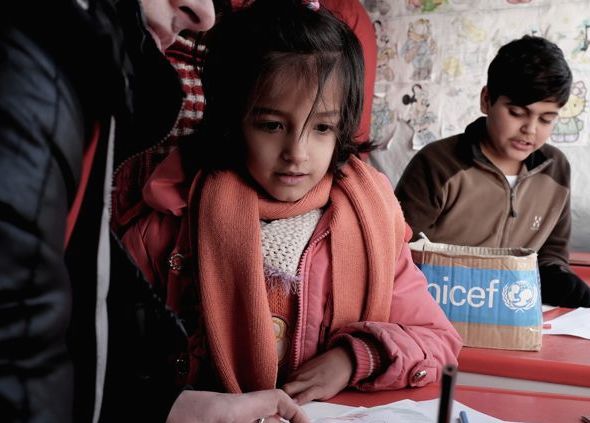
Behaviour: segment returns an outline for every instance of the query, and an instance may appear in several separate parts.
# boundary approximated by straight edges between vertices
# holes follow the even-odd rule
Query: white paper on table
[[[578,308],[544,323],[546,324],[550,324],[551,328],[547,329],[543,329],[542,334],[559,335],[570,335],[590,339],[590,308]]]
[[[402,421],[406,423],[437,423],[439,399],[417,402],[408,399],[381,406],[368,408],[343,406],[327,403],[315,402],[302,406],[313,423],[331,423],[344,422],[367,423],[379,423],[395,421]],[[503,421],[475,410],[454,400],[451,421],[456,421],[460,411],[465,411],[468,415],[470,423],[499,423]]]
[[[356,407],[337,404],[326,402],[312,401],[302,406],[303,409],[308,417],[310,417],[312,420],[327,417],[336,417],[347,413],[353,410],[359,410],[365,407]]]
[[[547,305],[543,304],[542,307],[542,312],[544,312],[552,310],[556,308],[557,308],[557,306]]]

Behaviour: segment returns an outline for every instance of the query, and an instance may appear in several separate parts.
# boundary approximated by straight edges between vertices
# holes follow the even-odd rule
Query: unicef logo
[[[521,280],[505,286],[502,291],[502,297],[505,304],[510,310],[522,311],[530,309],[537,303],[538,297],[538,291],[536,285],[535,285],[529,281]]]

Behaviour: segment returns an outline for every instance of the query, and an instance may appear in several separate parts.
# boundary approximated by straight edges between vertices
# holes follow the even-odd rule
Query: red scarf
[[[293,217],[324,206],[330,201],[333,213],[330,225],[333,277],[332,286],[333,310],[332,332],[351,322],[366,321],[388,321],[396,262],[403,242],[405,226],[401,210],[385,177],[356,158],[352,158],[342,169],[345,177],[332,183],[332,178],[327,176],[303,198],[293,204],[261,199],[251,187],[233,172],[221,172],[208,176],[203,183],[201,195],[193,198],[198,204],[198,222],[189,226],[196,231],[198,262],[198,276],[205,324],[211,355],[225,388],[231,392],[244,392],[275,387],[278,362],[264,276],[259,220]]]

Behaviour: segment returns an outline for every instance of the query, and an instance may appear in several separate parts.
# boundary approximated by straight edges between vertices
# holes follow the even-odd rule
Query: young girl
[[[300,403],[331,397],[347,386],[370,390],[421,386],[438,379],[442,365],[455,362],[462,341],[426,289],[425,279],[412,262],[406,240],[411,236],[386,177],[356,158],[359,147],[353,140],[362,108],[363,86],[363,63],[360,45],[350,30],[316,3],[297,0],[257,0],[250,7],[224,18],[210,34],[209,51],[204,65],[203,86],[207,103],[198,141],[184,144],[160,164],[144,188],[143,199],[152,212],[138,217],[122,238],[125,246],[150,282],[182,320],[189,335],[188,358],[177,356],[177,383],[240,392],[280,386]]]

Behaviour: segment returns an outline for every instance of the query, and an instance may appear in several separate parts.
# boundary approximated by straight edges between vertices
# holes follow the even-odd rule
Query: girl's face
[[[278,201],[291,202],[299,200],[306,194],[322,179],[329,169],[335,148],[340,114],[340,97],[336,78],[331,77],[327,80],[315,110],[311,111],[316,95],[316,84],[290,77],[283,72],[275,76],[268,90],[257,98],[251,113],[243,120],[242,127],[247,152],[246,165],[251,176],[267,194]]]

